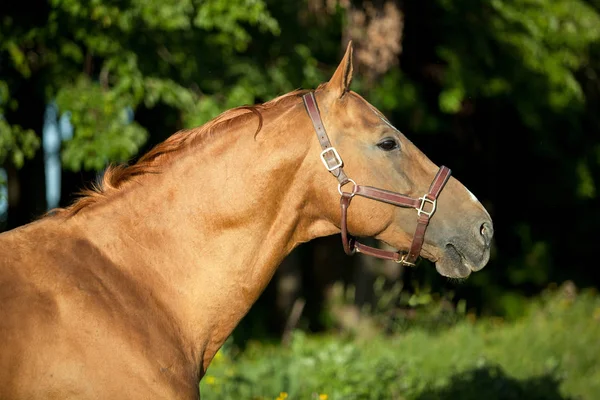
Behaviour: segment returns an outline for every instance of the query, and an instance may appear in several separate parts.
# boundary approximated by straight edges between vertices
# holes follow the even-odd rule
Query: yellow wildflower
[[[328,395],[323,393],[324,394],[319,394],[319,400],[326,400],[328,399]]]

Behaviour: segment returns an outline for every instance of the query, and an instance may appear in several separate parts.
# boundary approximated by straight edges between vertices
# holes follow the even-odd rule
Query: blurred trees
[[[460,289],[499,311],[514,314],[521,312],[520,295],[533,293],[548,283],[571,278],[584,285],[598,285],[599,281],[588,271],[594,255],[589,241],[593,236],[592,223],[600,220],[596,188],[600,171],[600,140],[597,110],[600,88],[598,78],[598,56],[600,29],[598,3],[579,1],[493,1],[485,4],[467,0],[458,2],[406,3],[404,52],[401,64],[423,105],[404,114],[412,130],[429,136],[416,135],[415,140],[434,160],[452,166],[457,176],[479,196],[490,210],[495,221],[497,253],[487,273],[474,275],[468,286]]]
[[[170,0],[157,3],[141,0],[32,0],[25,4],[4,1],[0,6],[0,165],[8,171],[9,199],[9,229],[25,222],[44,211],[42,155],[38,152],[45,104],[55,102],[61,113],[68,112],[75,128],[73,138],[61,144],[66,193],[72,193],[110,162],[128,161],[181,128],[200,125],[224,109],[266,100],[299,87],[314,87],[330,75],[348,38],[355,39],[357,72],[354,88],[387,114],[434,162],[451,166],[455,176],[469,187],[490,210],[496,223],[496,250],[490,266],[455,289],[468,303],[493,312],[518,313],[522,296],[534,293],[549,283],[570,278],[581,284],[599,284],[588,263],[595,255],[592,241],[600,216],[597,187],[600,171],[600,80],[600,1],[596,0],[435,0],[424,2],[384,0],[308,0],[304,2],[281,2],[273,0]],[[448,284],[430,268],[420,268],[410,274],[437,290]],[[65,195],[63,205],[73,199]]]
[[[22,224],[44,211],[43,195],[30,189],[28,175],[43,173],[40,160],[34,160],[35,171],[16,172],[26,157],[30,158],[39,146],[45,104],[55,101],[61,113],[68,112],[75,128],[73,139],[63,142],[62,159],[66,175],[71,171],[99,171],[110,162],[124,162],[160,141],[178,129],[201,124],[225,109],[269,98],[291,90],[300,85],[315,86],[323,77],[309,46],[295,38],[294,28],[282,35],[280,25],[297,16],[300,6],[279,8],[280,17],[275,19],[263,0],[170,1],[159,5],[141,0],[121,1],[39,0],[30,2],[26,8],[18,2],[3,2],[0,8],[0,108],[0,163],[9,169],[15,195],[9,215],[9,228]],[[29,195],[43,200],[22,205]],[[81,180],[66,176],[64,180],[80,184]],[[327,51],[335,58],[338,46]],[[135,119],[131,122],[130,111],[134,111]],[[44,187],[35,182],[38,191]]]

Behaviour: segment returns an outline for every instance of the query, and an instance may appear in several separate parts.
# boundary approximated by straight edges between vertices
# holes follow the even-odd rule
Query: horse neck
[[[98,247],[119,266],[140,277],[140,284],[149,286],[152,293],[173,312],[193,353],[192,357],[206,368],[214,355],[266,286],[282,259],[299,243],[331,233],[333,228],[319,219],[318,210],[308,197],[315,162],[306,160],[319,159],[313,134],[299,116],[288,115],[285,122],[276,123],[266,120],[262,131],[254,138],[252,129],[221,133],[208,144],[191,149],[159,173],[142,175],[122,189],[119,195],[87,210],[76,217]]]

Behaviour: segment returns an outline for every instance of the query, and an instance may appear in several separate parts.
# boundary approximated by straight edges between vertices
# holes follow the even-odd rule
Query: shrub
[[[497,318],[478,320],[465,318],[452,327],[435,334],[429,329],[414,329],[389,336],[381,334],[368,338],[329,335],[319,336],[296,332],[289,347],[257,343],[250,343],[244,352],[236,355],[231,345],[225,346],[215,359],[201,385],[202,399],[349,399],[487,399],[600,399],[600,368],[598,361],[600,354],[600,297],[590,290],[578,295],[569,289],[547,293],[529,305],[523,318],[509,323]]]

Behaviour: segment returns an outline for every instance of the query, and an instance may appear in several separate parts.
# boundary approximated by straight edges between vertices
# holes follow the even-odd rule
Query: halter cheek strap
[[[338,180],[338,190],[341,196],[340,202],[341,208],[341,221],[340,226],[343,246],[346,253],[351,255],[357,252],[383,259],[391,260],[406,266],[414,266],[423,246],[426,230],[430,220],[436,210],[437,198],[447,182],[451,174],[451,170],[444,166],[439,169],[430,186],[428,193],[419,198],[414,198],[394,192],[369,186],[358,185],[344,173],[342,158],[337,151],[331,144],[321,119],[314,93],[311,92],[303,96],[304,105],[313,125],[322,148],[320,156],[324,165]],[[417,225],[409,251],[405,254],[383,250],[360,243],[353,237],[349,235],[347,227],[347,212],[352,199],[356,195],[397,206],[417,209]],[[351,192],[342,191],[342,187],[348,184],[353,184]]]
[[[338,180],[340,187],[351,181],[350,180],[343,170],[343,162],[338,152],[331,144],[322,121],[316,100],[312,91],[306,95],[303,96],[304,103],[308,114],[312,122],[322,149],[320,157],[327,170],[331,172]]]

